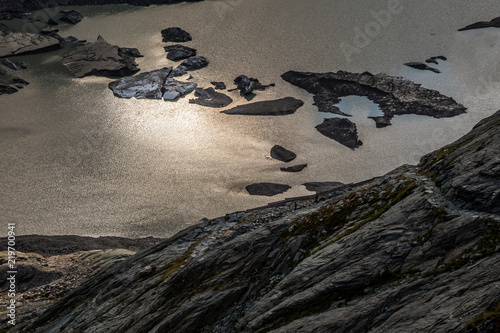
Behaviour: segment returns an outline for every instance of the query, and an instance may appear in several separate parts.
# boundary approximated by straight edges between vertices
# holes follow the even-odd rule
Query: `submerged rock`
[[[438,69],[434,68],[431,67],[423,63],[417,62],[409,62],[404,64],[404,65],[415,69],[423,70],[427,70],[431,71],[435,73],[441,73]]]
[[[352,149],[357,148],[363,144],[358,138],[357,129],[356,125],[348,119],[344,118],[330,118],[324,120],[322,124],[316,126],[316,129],[322,134]]]
[[[365,72],[360,74],[341,71],[334,73],[311,73],[290,71],[283,74],[282,78],[286,81],[302,88],[313,94],[315,103],[318,107],[318,112],[329,112],[346,116],[335,104],[339,103],[342,97],[351,95],[364,96],[378,105],[387,120],[392,119],[394,115],[413,114],[431,116],[436,118],[451,117],[464,113],[466,108],[451,98],[445,96],[434,90],[424,88],[420,85],[405,79],[384,74],[375,75]]]
[[[495,28],[500,28],[500,17],[496,17],[498,18],[495,18],[490,21],[483,21],[477,22],[473,24],[467,26],[458,30],[459,31],[463,31],[475,29],[488,28],[492,27]]]
[[[39,34],[16,32],[1,23],[0,24],[0,57],[19,55],[51,51],[61,48],[60,41],[52,36],[43,35]]]
[[[246,189],[250,195],[271,196],[277,195],[285,192],[291,188],[289,185],[280,184],[274,183],[257,183],[246,186]]]
[[[273,146],[270,153],[272,158],[285,162],[289,162],[295,159],[296,158],[296,154],[291,151],[286,149],[283,147],[279,145],[274,145],[276,146]]]
[[[170,27],[172,28],[168,28],[161,31],[162,37],[162,41],[165,42],[185,42],[193,40],[190,34],[184,30],[178,27]]]
[[[241,115],[271,115],[276,116],[292,114],[300,107],[304,104],[303,101],[296,99],[292,97],[286,97],[281,99],[276,100],[256,102],[243,105],[240,105],[228,110],[222,111],[222,113],[234,115],[236,114]]]
[[[226,95],[216,91],[211,87],[205,89],[195,88],[195,94],[198,98],[189,100],[189,103],[196,104],[209,107],[218,108],[224,107],[232,103],[234,101],[230,97]]]
[[[130,98],[134,97],[138,99],[156,99],[173,100],[191,92],[196,88],[197,84],[190,82],[183,82],[175,80],[171,77],[172,67],[168,67],[152,71],[141,73],[137,75],[110,82],[108,86],[113,92],[115,96],[123,98]]]
[[[302,171],[306,166],[307,168],[307,164],[302,164],[298,165],[289,167],[281,167],[280,170],[284,172],[298,172]]]
[[[164,47],[165,51],[168,52],[167,55],[167,59],[174,61],[185,59],[196,55],[197,51],[196,49],[188,47],[185,46],[180,44],[175,44],[177,45],[172,45]]]
[[[80,13],[74,10],[71,10],[67,11],[60,11],[60,17],[59,19],[64,22],[70,23],[74,25],[78,23],[82,20],[84,16]]]
[[[74,76],[80,78],[88,75],[105,76],[127,76],[139,71],[135,58],[141,56],[137,49],[131,48],[123,48],[107,43],[100,35],[96,42],[77,47],[74,51],[63,57],[62,62]]]

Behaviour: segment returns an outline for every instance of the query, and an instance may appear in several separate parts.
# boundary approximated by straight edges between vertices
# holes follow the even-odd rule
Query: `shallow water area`
[[[299,195],[310,194],[301,183],[317,181],[355,182],[380,175],[404,163],[418,163],[419,157],[463,135],[478,121],[500,108],[500,101],[495,92],[500,82],[491,69],[499,64],[492,55],[500,52],[500,28],[458,33],[457,29],[479,20],[491,19],[497,5],[485,2],[480,6],[464,1],[404,3],[401,9],[360,52],[347,57],[340,45],[345,43],[354,45],[355,32],[375,20],[373,13],[387,9],[388,1],[283,1],[248,0],[244,1],[210,1],[146,7],[118,6],[72,7],[86,16],[78,25],[59,25],[60,35],[93,41],[100,35],[111,44],[137,48],[145,57],[136,59],[142,72],[176,64],[166,59],[160,30],[178,25],[192,34],[194,40],[184,43],[210,59],[209,67],[190,73],[200,87],[210,87],[210,81],[224,81],[231,89],[233,79],[241,73],[276,85],[256,95],[252,102],[292,96],[306,103],[292,115],[255,117],[221,114],[219,110],[188,104],[192,94],[176,101],[122,99],[115,97],[106,85],[113,79],[98,77],[73,78],[60,61],[69,48],[54,52],[9,58],[25,61],[29,68],[15,73],[32,84],[17,93],[0,96],[0,167],[3,171],[0,183],[1,222],[16,222],[19,234],[59,234],[139,236],[168,236],[204,217],[214,217]],[[361,97],[344,97],[339,107],[349,108],[364,145],[353,151],[320,134],[314,127],[322,121],[310,94],[283,81],[279,76],[289,70],[322,72],[339,70],[381,72],[401,76],[452,97],[469,108],[468,113],[454,118],[440,119],[412,115],[395,117],[389,127],[378,129],[368,115],[377,108]],[[272,198],[247,195],[244,186],[257,182],[277,182],[291,185],[293,189]],[[402,63],[423,60],[435,55],[445,55],[449,60],[433,66],[442,70],[441,74],[407,68]],[[296,152],[297,159],[287,164],[269,158],[271,147],[277,144]],[[299,173],[283,173],[278,168],[307,162],[309,166]],[[230,92],[234,102],[230,107],[248,102],[236,92]]]

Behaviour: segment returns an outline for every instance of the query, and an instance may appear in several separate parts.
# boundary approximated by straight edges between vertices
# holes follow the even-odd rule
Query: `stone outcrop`
[[[379,106],[386,119],[390,120],[394,115],[413,114],[431,116],[436,118],[451,117],[464,113],[466,108],[451,98],[445,96],[434,90],[424,88],[420,85],[399,77],[395,77],[384,74],[375,75],[365,72],[360,74],[341,71],[334,73],[311,73],[290,71],[281,75],[285,81],[302,88],[313,94],[319,112],[328,112],[348,117],[336,106],[343,97],[351,95],[360,96],[365,96]]]
[[[30,54],[55,50],[61,48],[60,41],[52,36],[38,34],[17,32],[0,23],[0,58],[9,56]]]
[[[171,67],[146,72],[130,77],[126,77],[119,80],[110,82],[108,86],[113,92],[115,96],[123,98],[130,98],[134,97],[138,99],[163,99],[167,101],[174,100],[193,91],[196,88],[197,84],[192,82],[185,82],[174,80],[172,76],[173,68]]]
[[[187,47],[183,45],[179,44],[174,44],[176,45],[172,45],[164,47],[164,48],[167,53],[167,59],[174,61],[181,60],[194,56],[197,54],[197,50],[193,48]]]
[[[256,183],[246,186],[246,188],[245,188],[250,195],[271,196],[277,195],[285,192],[291,188],[289,185],[273,183]]]
[[[178,27],[170,27],[172,28],[168,28],[161,31],[162,37],[162,41],[165,42],[184,42],[191,41],[192,39],[191,35],[189,33],[182,29]]]
[[[295,159],[296,158],[296,154],[291,151],[286,149],[283,147],[279,145],[274,145],[271,150],[270,153],[271,157],[278,160],[285,162],[289,162]]]
[[[459,31],[473,30],[474,29],[488,28],[492,27],[493,28],[500,28],[500,17],[496,17],[498,18],[495,18],[490,21],[482,21],[474,23],[458,30]]]
[[[226,107],[234,101],[230,97],[222,93],[216,91],[211,87],[204,89],[196,88],[195,93],[196,99],[190,99],[189,102],[190,103],[196,104],[209,107],[217,108]]]
[[[78,47],[73,51],[63,57],[62,62],[74,76],[79,78],[90,75],[120,77],[130,75],[139,71],[135,58],[141,56],[138,50],[134,48],[123,48],[107,43],[100,35],[95,42]]]
[[[348,119],[344,118],[329,118],[324,120],[322,124],[316,126],[316,129],[322,134],[352,149],[357,148],[363,144],[358,138],[357,128],[355,124]]]
[[[498,159],[500,111],[479,124],[464,138],[423,158],[421,167],[403,166],[381,177],[344,187],[322,196],[317,204],[312,198],[296,199],[266,208],[230,214],[220,218],[202,221],[159,244],[117,264],[108,267],[68,294],[32,321],[15,325],[14,332],[168,332],[409,332],[474,332],[477,327],[487,327],[489,318],[482,313],[498,308],[500,301],[500,216],[498,212]],[[453,186],[465,188],[466,192],[454,192]],[[293,201],[299,204],[294,212]]]
[[[276,100],[256,102],[237,106],[227,110],[221,112],[223,113],[233,115],[267,115],[278,116],[292,114],[300,107],[304,104],[301,100],[291,97],[286,97],[281,99]]]

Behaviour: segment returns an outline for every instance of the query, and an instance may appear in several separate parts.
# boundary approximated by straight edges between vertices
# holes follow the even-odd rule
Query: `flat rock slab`
[[[315,127],[322,134],[352,149],[357,148],[363,144],[358,138],[357,129],[356,125],[348,119],[344,118],[328,118],[330,119],[325,119],[323,123]]]
[[[279,145],[274,145],[276,146],[273,146],[270,153],[272,158],[285,162],[289,162],[295,159],[296,158],[296,154],[291,151],[286,149],[283,147]]]
[[[424,88],[420,85],[400,77],[396,77],[383,74],[374,75],[368,72],[360,73],[353,73],[342,71],[334,73],[313,73],[290,71],[281,75],[285,81],[302,88],[314,95],[314,100],[319,112],[328,112],[346,116],[335,104],[339,103],[342,97],[353,95],[358,96],[364,96],[378,105],[386,118],[390,120],[394,115],[413,114],[431,116],[437,118],[452,117],[466,112],[466,108],[451,98],[443,95],[437,91]]]
[[[164,47],[164,48],[167,53],[167,59],[174,61],[185,59],[190,58],[188,57],[196,56],[197,52],[197,50],[193,48],[187,47],[183,45],[179,44],[174,44],[176,45],[172,45]]]
[[[438,69],[431,67],[423,63],[419,62],[409,62],[404,64],[404,65],[415,69],[422,70],[426,70],[431,71],[435,73],[441,73]]]
[[[308,191],[312,191],[317,193],[321,193],[329,191],[339,187],[343,186],[344,184],[340,182],[309,182],[303,184],[306,188]]]
[[[65,22],[69,23],[74,25],[80,22],[84,17],[82,14],[74,10],[70,10],[68,11],[60,11],[60,16],[59,20]]]
[[[290,189],[291,187],[292,186],[282,184],[272,183],[257,183],[246,186],[246,189],[250,195],[272,196],[283,193]]]
[[[121,77],[133,74],[139,70],[137,63],[135,62],[135,58],[141,56],[137,49],[129,48],[123,48],[107,43],[100,35],[96,42],[77,47],[74,51],[63,57],[62,62],[74,76],[80,78],[88,75]]]
[[[471,30],[475,29],[488,28],[492,27],[495,28],[500,28],[500,17],[496,17],[498,18],[495,18],[490,21],[483,21],[477,22],[473,24],[467,26],[458,30],[459,31]]]
[[[228,96],[222,93],[216,91],[211,87],[204,89],[199,88],[195,89],[195,93],[196,99],[190,99],[189,102],[190,103],[208,107],[219,108],[227,106],[234,101]]]
[[[190,34],[184,30],[178,27],[170,27],[172,28],[168,28],[161,31],[162,37],[162,41],[165,42],[185,42],[193,40]]]
[[[303,169],[307,167],[307,164],[302,164],[298,165],[289,167],[281,167],[280,170],[284,172],[299,172],[303,170]]]
[[[138,99],[156,99],[173,100],[186,94],[196,89],[197,83],[176,81],[171,77],[172,67],[168,67],[152,71],[141,73],[137,75],[110,82],[108,86],[113,92],[115,96],[123,98],[130,98],[134,97]]]
[[[60,42],[58,39],[51,36],[38,34],[17,32],[13,31],[6,26],[0,23],[0,57],[29,54],[55,50],[61,48]]]
[[[298,99],[291,97],[286,97],[284,98],[275,100],[256,102],[252,103],[238,106],[228,110],[222,111],[222,113],[233,115],[269,115],[278,116],[292,114],[300,107],[305,103]]]

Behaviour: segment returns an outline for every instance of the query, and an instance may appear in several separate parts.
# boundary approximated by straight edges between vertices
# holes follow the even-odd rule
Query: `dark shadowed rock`
[[[390,119],[388,117],[382,116],[378,116],[374,117],[367,117],[374,120],[377,128],[382,128],[391,125]]]
[[[19,90],[15,88],[8,85],[0,84],[0,95],[5,94],[10,94],[14,93],[18,91]]]
[[[292,188],[288,185],[273,183],[257,183],[246,186],[246,189],[250,195],[272,196],[283,193]]]
[[[224,82],[217,82],[213,81],[211,82],[210,83],[215,86],[213,87],[217,90],[225,90],[226,88],[226,86]]]
[[[426,61],[427,63],[431,63],[438,64],[438,61],[436,60],[441,60],[446,61],[447,59],[446,57],[442,56],[434,56],[432,57],[427,59]]]
[[[47,24],[53,26],[57,26],[58,24],[58,22],[54,21],[56,20],[50,19],[47,21]]]
[[[113,92],[115,96],[125,98],[130,98],[134,97],[138,99],[155,99],[174,100],[192,91],[196,88],[197,84],[189,82],[183,82],[175,80],[171,77],[172,67],[168,67],[152,71],[141,73],[137,75],[110,82],[108,86]]]
[[[71,10],[67,11],[60,11],[60,16],[59,20],[72,24],[74,24],[74,25],[78,23],[82,20],[84,16],[80,13],[74,10]]]
[[[205,57],[201,56],[192,56],[183,61],[180,65],[181,66],[186,70],[196,70],[204,67],[208,65],[209,63],[209,59]]]
[[[0,58],[15,55],[20,55],[43,52],[55,50],[61,48],[60,41],[52,36],[49,36],[38,34],[17,32],[0,23]]]
[[[386,118],[390,120],[394,115],[413,114],[431,116],[436,118],[451,117],[464,113],[466,108],[451,98],[445,96],[434,90],[424,88],[408,80],[383,74],[374,75],[366,72],[360,74],[341,71],[334,73],[311,73],[290,71],[281,75],[284,80],[302,88],[313,94],[315,103],[318,107],[318,112],[329,112],[345,116],[335,104],[339,103],[342,97],[353,95],[358,96],[365,96],[378,105]]]
[[[14,83],[19,84],[25,85],[29,85],[29,82],[28,82],[23,79],[18,77],[14,77],[12,80]]]
[[[316,129],[322,134],[352,149],[357,148],[363,144],[358,138],[357,130],[357,126],[348,119],[344,118],[330,118],[324,120],[322,124],[316,126]]]
[[[165,51],[168,52],[167,55],[167,59],[175,61],[185,59],[196,55],[197,51],[196,49],[188,47],[185,46],[180,44],[175,44],[177,45],[172,45],[164,47]]]
[[[296,154],[291,151],[286,149],[283,147],[279,145],[274,145],[276,146],[273,146],[270,153],[272,158],[285,162],[289,162],[295,159],[296,158]]]
[[[475,29],[488,28],[492,27],[495,28],[500,28],[500,17],[497,17],[488,22],[486,21],[481,21],[467,26],[458,30],[458,31],[462,31]]]
[[[11,61],[10,60],[5,58],[6,59],[2,59],[2,64],[9,68],[13,70],[18,70],[18,68],[16,64],[15,64]]]
[[[431,71],[435,73],[441,73],[438,69],[434,68],[431,67],[423,63],[417,62],[409,62],[404,64],[404,65],[415,69],[423,70],[427,70]]]
[[[198,98],[189,100],[189,103],[191,103],[209,107],[219,108],[227,106],[234,101],[228,96],[219,92],[217,92],[211,87],[205,89],[197,88],[195,90],[195,94]]]
[[[63,57],[62,62],[75,77],[82,77],[90,75],[103,76],[128,76],[140,70],[134,59],[140,55],[137,49],[129,48],[123,48],[107,43],[100,35],[96,42],[77,47],[74,51]]]
[[[250,78],[244,75],[239,75],[234,81],[234,82],[237,86],[236,90],[240,90],[241,95],[243,96],[252,94],[254,90],[258,90],[262,91],[269,87],[275,86],[275,84],[263,85],[259,82],[259,80],[254,78]]]
[[[281,167],[280,170],[284,172],[298,172],[302,171],[306,166],[307,168],[307,164],[302,164],[298,165],[289,167]]]
[[[250,115],[271,115],[275,116],[292,114],[300,107],[304,104],[303,101],[296,99],[292,97],[287,97],[280,99],[276,100],[256,102],[237,106],[233,108],[222,112],[227,114]]]
[[[0,67],[0,75],[5,75],[7,72],[4,68]]]
[[[343,186],[344,184],[340,182],[309,182],[303,184],[306,188],[308,191],[312,191],[317,193],[321,193],[333,190],[334,189]]]
[[[25,62],[21,61],[16,61],[15,63],[17,67],[22,69],[26,69],[28,68]]]
[[[163,38],[162,42],[184,42],[191,41],[192,39],[191,35],[189,33],[182,29],[178,27],[172,27],[162,30],[161,33]]]

